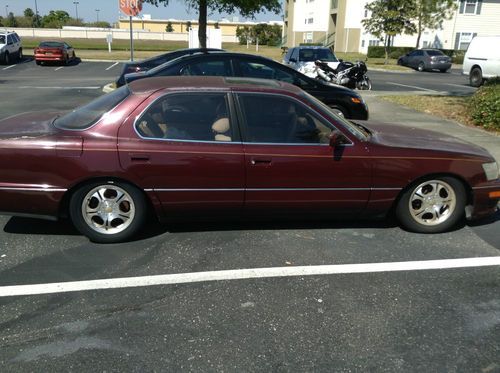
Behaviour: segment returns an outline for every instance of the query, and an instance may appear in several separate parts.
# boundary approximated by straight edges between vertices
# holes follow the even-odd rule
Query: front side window
[[[130,93],[127,86],[123,86],[110,93],[102,96],[81,107],[78,108],[69,113],[55,119],[53,123],[57,128],[72,130],[80,130],[88,128],[99,121],[104,116],[126,98]]]
[[[135,123],[135,127],[140,136],[145,138],[174,140],[230,142],[234,141],[233,126],[231,126],[226,93],[209,93],[196,93],[168,94],[159,98],[152,104],[145,111]]]
[[[228,60],[213,60],[211,61],[204,61],[190,64],[184,67],[181,71],[182,76],[183,75],[208,76],[231,76],[231,72],[230,65]]]
[[[299,102],[289,98],[277,95],[253,94],[239,94],[238,97],[245,119],[245,137],[247,142],[256,143],[291,144],[328,144],[333,127],[321,120],[310,110]]]

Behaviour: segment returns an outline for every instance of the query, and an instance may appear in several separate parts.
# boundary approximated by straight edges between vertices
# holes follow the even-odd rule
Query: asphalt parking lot
[[[180,223],[161,227],[152,221],[137,240],[125,244],[97,245],[78,234],[69,223],[0,216],[0,368],[2,372],[39,371],[272,371],[280,372],[311,371],[463,372],[467,371],[500,372],[500,212],[489,219],[475,224],[465,224],[446,234],[424,235],[405,232],[392,221],[356,221],[230,222]],[[69,66],[37,66],[30,61],[12,67],[0,66],[0,119],[26,111],[69,110],[102,94],[101,87],[115,79],[121,67],[113,62],[82,62]],[[369,71],[375,90],[367,96],[372,119],[443,128],[495,148],[500,140],[491,135],[377,101],[378,92],[434,91],[466,94],[474,89],[466,85],[466,79],[458,73],[400,73]],[[19,285],[44,284],[38,288],[28,288],[34,295],[5,296],[8,289],[20,290]],[[53,283],[66,283],[50,290]],[[76,288],[63,288],[72,282]]]

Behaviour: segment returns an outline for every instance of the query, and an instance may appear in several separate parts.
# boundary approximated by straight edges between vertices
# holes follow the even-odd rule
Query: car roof
[[[289,83],[274,80],[266,79],[235,77],[205,76],[169,76],[167,77],[155,77],[140,79],[129,84],[128,86],[130,91],[135,94],[143,94],[165,89],[176,91],[185,91],[201,89],[218,90],[241,90],[264,91],[270,91],[274,92],[278,91],[291,92],[298,94],[303,90]]]

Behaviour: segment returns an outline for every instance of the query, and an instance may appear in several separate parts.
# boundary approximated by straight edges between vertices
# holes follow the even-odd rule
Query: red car
[[[490,154],[482,148],[442,134],[413,128],[379,124],[362,125],[347,121],[333,114],[327,106],[293,85],[271,80],[215,77],[166,77],[141,80],[120,88],[64,115],[33,113],[5,119],[0,124],[0,211],[13,215],[33,215],[54,219],[69,216],[80,232],[96,242],[116,242],[129,239],[141,229],[150,210],[161,220],[228,216],[263,216],[332,217],[383,216],[393,211],[403,227],[412,231],[430,233],[448,230],[464,217],[478,218],[495,212],[500,195],[500,182],[497,164]]]
[[[60,62],[67,65],[70,61],[75,59],[76,57],[73,47],[64,42],[52,41],[44,41],[39,44],[34,51],[34,55],[36,64],[39,65],[45,62]]]

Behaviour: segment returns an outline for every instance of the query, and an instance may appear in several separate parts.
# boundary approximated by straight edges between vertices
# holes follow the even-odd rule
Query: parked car
[[[22,43],[20,38],[16,32],[12,32],[0,30],[0,60],[5,64],[9,65],[17,59],[18,61],[22,60],[23,56]]]
[[[297,47],[293,47],[288,50],[283,59],[283,63],[310,77],[315,78],[316,76],[314,62],[320,60],[327,63],[332,69],[336,69],[340,61],[336,57],[330,48],[318,46],[299,46]]]
[[[159,55],[141,61],[135,62],[129,62],[124,64],[120,75],[115,83],[117,88],[125,84],[125,80],[124,78],[126,74],[150,70],[169,61],[185,55],[188,55],[198,53],[207,53],[215,51],[223,51],[222,49],[210,48],[190,48],[186,49],[181,49]]]
[[[397,219],[403,227],[415,232],[432,233],[449,230],[463,218],[466,210],[471,219],[494,213],[500,196],[500,182],[497,164],[491,155],[482,148],[449,136],[421,129],[379,124],[362,125],[348,121],[332,113],[327,106],[293,85],[277,81],[231,77],[166,77],[140,80],[118,89],[66,114],[33,112],[0,121],[0,211],[14,215],[33,215],[55,219],[68,215],[80,232],[96,242],[117,242],[129,239],[141,230],[150,210],[161,220],[198,217],[219,218],[278,216],[305,218],[384,216],[394,209]]]
[[[397,60],[398,65],[407,66],[416,69],[421,72],[428,70],[438,70],[444,73],[448,71],[452,67],[451,58],[447,56],[441,51],[437,49],[418,49],[406,54],[406,55],[401,57]]]
[[[76,58],[75,49],[65,42],[53,41],[43,41],[35,48],[34,53],[35,61],[37,65],[47,62],[60,62],[64,64],[68,64],[68,63]]]
[[[125,76],[127,82],[154,76],[175,76],[179,75],[190,76],[196,75],[211,76],[229,76],[274,79],[294,84],[321,100],[337,114],[347,118],[364,120],[368,119],[368,108],[360,95],[347,88],[310,78],[287,66],[267,58],[248,54],[223,52],[214,52],[207,54],[196,54],[180,57],[157,67],[145,73],[132,73]]]
[[[500,36],[476,36],[471,41],[465,54],[463,65],[463,74],[469,75],[470,86],[478,87],[483,83],[485,79],[492,78],[496,76],[500,76]]]

